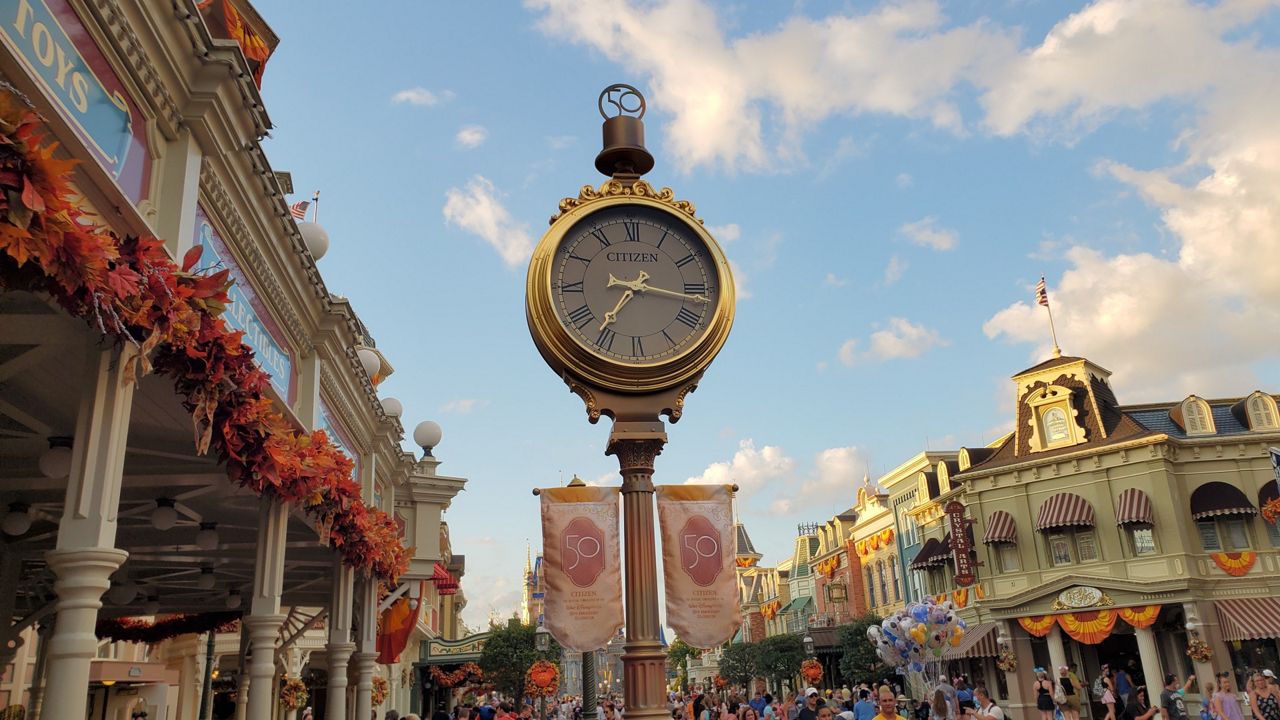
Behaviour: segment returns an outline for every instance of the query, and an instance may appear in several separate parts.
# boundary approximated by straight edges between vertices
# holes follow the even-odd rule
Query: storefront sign
[[[972,585],[976,579],[973,560],[971,553],[972,548],[968,531],[969,521],[965,516],[965,506],[957,500],[952,500],[944,508],[947,518],[947,523],[951,537],[951,546],[955,570],[954,580],[957,586],[964,587]]]
[[[201,207],[197,206],[195,244],[204,248],[195,269],[216,271],[226,267],[235,281],[228,294],[232,302],[221,317],[231,328],[243,332],[243,341],[254,350],[255,359],[261,369],[270,375],[272,385],[287,404],[293,405],[295,391],[293,358],[285,348],[281,333],[264,304],[259,299],[235,259]]]
[[[143,116],[67,0],[0,0],[0,37],[88,148],[99,163],[117,183],[126,196],[136,204],[146,198],[151,163],[145,133]]]
[[[1113,604],[1113,600],[1098,588],[1086,586],[1076,586],[1060,592],[1052,607],[1056,610],[1085,608],[1099,606],[1109,606]]]
[[[827,597],[827,602],[835,604],[841,604],[847,602],[847,588],[845,583],[841,582],[834,582],[826,585],[825,589]]]

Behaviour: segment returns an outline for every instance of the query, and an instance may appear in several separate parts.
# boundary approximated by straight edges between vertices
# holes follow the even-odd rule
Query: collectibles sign
[[[567,652],[586,652],[605,646],[624,625],[619,534],[618,488],[590,487],[565,487],[540,490],[543,537],[545,592],[545,627]]]
[[[741,625],[736,577],[733,564],[735,554],[731,504],[731,487],[724,485],[677,485],[656,487],[656,492],[662,540],[666,595],[666,613],[669,626],[689,645],[699,648],[716,647],[728,641]]]
[[[253,349],[256,362],[270,377],[271,385],[288,405],[294,404],[294,388],[293,357],[286,351],[281,332],[264,305],[253,290],[247,278],[201,206],[197,206],[195,244],[204,248],[196,265],[195,270],[218,270],[227,268],[235,281],[228,293],[231,303],[221,317],[232,329],[243,332],[243,341]],[[331,438],[341,440],[331,433]]]
[[[150,160],[145,133],[145,119],[67,0],[0,0],[0,37],[94,156],[130,200],[137,204],[146,198],[150,171]]]
[[[968,530],[969,522],[965,516],[965,506],[954,499],[943,508],[947,518],[947,523],[951,537],[951,546],[955,570],[954,580],[957,586],[962,587],[970,586],[975,582],[974,565],[971,555],[972,548]]]

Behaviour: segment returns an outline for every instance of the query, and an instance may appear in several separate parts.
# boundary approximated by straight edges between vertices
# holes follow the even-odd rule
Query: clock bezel
[[[611,179],[597,191],[590,186],[585,187],[577,200],[568,199],[560,204],[562,210],[536,246],[530,264],[526,288],[526,311],[531,334],[540,352],[551,367],[559,373],[567,372],[584,382],[613,391],[638,394],[667,390],[686,382],[704,372],[726,341],[733,322],[735,303],[735,290],[729,265],[719,245],[695,215],[691,203],[675,201],[669,188],[658,192],[642,180],[629,187]],[[564,326],[555,309],[556,295],[552,287],[556,253],[571,228],[595,213],[622,206],[640,206],[658,211],[699,239],[707,249],[720,289],[718,301],[708,316],[705,332],[676,356],[649,363],[628,363],[597,353],[572,336]]]

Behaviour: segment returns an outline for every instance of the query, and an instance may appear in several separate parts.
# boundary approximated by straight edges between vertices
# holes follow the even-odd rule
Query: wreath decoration
[[[729,681],[721,675],[717,674],[713,680],[714,686],[718,689],[723,689],[729,685]]]
[[[1208,663],[1212,661],[1213,657],[1213,652],[1208,643],[1203,640],[1196,638],[1192,638],[1188,643],[1186,651],[1187,656],[1197,663]]]
[[[817,659],[811,658],[804,661],[801,666],[801,675],[811,684],[816,684],[822,680],[824,673],[824,669],[821,663]]]
[[[376,707],[380,706],[386,701],[389,694],[389,684],[387,680],[379,675],[372,678],[372,688],[371,697],[372,705]]]
[[[309,698],[309,692],[304,683],[298,678],[284,677],[281,681],[281,685],[279,693],[279,703],[285,710],[298,710],[305,706]]]
[[[100,639],[121,642],[132,642],[153,644],[185,634],[197,634],[209,632],[229,632],[236,629],[241,615],[240,611],[228,612],[224,611],[189,615],[179,615],[153,621],[130,617],[103,619],[99,620],[95,629],[95,635]]]
[[[447,688],[452,688],[467,682],[476,683],[482,681],[484,676],[483,670],[475,663],[469,662],[462,665],[456,670],[446,673],[437,666],[430,666],[428,670],[429,677],[435,685]]]
[[[530,666],[525,675],[525,694],[534,697],[554,697],[560,682],[560,675],[559,668],[554,664],[546,660],[538,660]]]
[[[153,371],[171,378],[193,420],[195,447],[200,455],[213,450],[234,482],[264,496],[275,497],[300,507],[317,525],[324,541],[339,552],[349,566],[392,582],[408,568],[408,555],[392,517],[362,502],[360,485],[352,479],[352,461],[321,431],[300,434],[274,406],[268,394],[269,376],[253,362],[254,352],[220,317],[229,303],[229,269],[206,274],[193,271],[203,248],[196,246],[176,265],[161,242],[153,237],[120,237],[81,210],[73,198],[70,176],[76,160],[55,158],[57,143],[47,140],[43,118],[11,87],[0,93],[0,288],[45,293],[66,310],[117,343],[132,345],[138,352],[128,360],[133,378]]]
[[[1000,650],[996,662],[997,667],[1002,671],[1008,673],[1012,673],[1017,671],[1018,663],[1018,658],[1012,649],[1007,647]]]

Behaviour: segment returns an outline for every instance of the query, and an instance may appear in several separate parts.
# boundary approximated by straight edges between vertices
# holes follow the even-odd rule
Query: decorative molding
[[[592,390],[584,384],[576,380],[566,373],[561,376],[563,380],[568,386],[570,391],[574,394],[578,395],[583,402],[590,422],[594,424],[598,421],[601,415],[601,410]]]
[[[243,217],[235,205],[218,175],[207,159],[201,164],[200,185],[207,193],[212,204],[229,235],[228,239],[241,254],[253,272],[254,276],[262,285],[254,287],[269,299],[272,311],[279,315],[289,332],[295,349],[302,355],[308,354],[313,348],[301,319],[286,296],[277,276],[271,268]]]
[[[669,186],[656,191],[647,181],[638,180],[629,185],[615,179],[610,179],[601,185],[598,191],[593,185],[583,185],[577,198],[563,198],[559,204],[559,212],[550,217],[549,224],[553,224],[565,214],[573,210],[607,198],[621,196],[633,196],[646,197],[660,201],[679,211],[688,215],[690,219],[702,224],[702,220],[696,217],[696,208],[690,201],[676,200],[674,192]]]
[[[696,382],[688,385],[680,390],[673,407],[670,412],[669,417],[673,423],[679,420],[682,416],[685,399],[687,395],[695,391],[698,386]]]
[[[322,363],[321,376],[321,390],[327,398],[331,398],[334,402],[336,408],[349,428],[359,417],[355,407],[350,401],[346,394],[341,391],[339,386],[340,382],[327,368],[327,364]],[[355,441],[367,447],[358,448],[364,452],[368,452],[368,442],[360,442],[367,439],[362,437],[355,437]]]
[[[101,28],[109,33],[109,37],[117,47],[123,59],[127,61],[130,72],[142,85],[166,122],[175,130],[183,126],[183,116],[167,87],[160,78],[154,65],[130,22],[123,15],[118,0],[81,0],[99,22]]]

